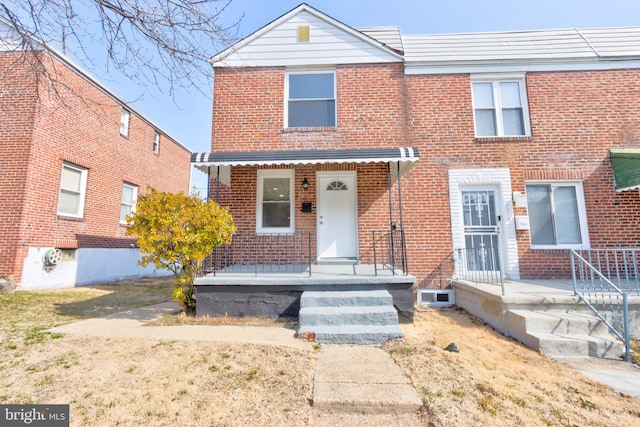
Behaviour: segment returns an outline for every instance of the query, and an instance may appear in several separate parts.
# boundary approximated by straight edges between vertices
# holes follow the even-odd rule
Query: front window
[[[138,186],[126,183],[123,183],[122,192],[121,204],[120,209],[120,220],[119,220],[121,224],[126,224],[127,222],[126,216],[134,212],[137,199]]]
[[[287,73],[287,127],[336,127],[336,95],[335,72],[311,72]]]
[[[530,134],[526,106],[526,96],[524,79],[514,79],[512,80],[473,80],[472,87],[476,137],[509,136],[526,136]]]
[[[57,211],[59,215],[82,218],[83,214],[85,195],[86,191],[87,173],[87,169],[68,163],[64,163],[62,169],[58,207]]]
[[[588,237],[586,219],[586,213],[581,183],[560,183],[538,183],[526,185],[527,204],[529,216],[531,243],[532,247],[588,247]]]
[[[293,206],[294,190],[292,185],[294,181],[294,170],[258,170],[257,215],[257,226],[256,228],[258,233],[294,233],[294,228]]]

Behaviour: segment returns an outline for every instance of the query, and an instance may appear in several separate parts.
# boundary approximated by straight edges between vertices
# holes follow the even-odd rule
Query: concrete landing
[[[380,413],[408,413],[417,411],[422,405],[422,401],[408,378],[387,352],[375,347],[329,345],[323,347],[318,356],[315,369],[313,397],[313,404],[315,408],[339,412]]]

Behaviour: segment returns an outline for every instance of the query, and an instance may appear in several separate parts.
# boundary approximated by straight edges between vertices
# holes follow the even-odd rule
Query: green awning
[[[614,176],[615,191],[625,191],[640,188],[640,148],[629,148],[627,149],[611,149],[610,154]]]

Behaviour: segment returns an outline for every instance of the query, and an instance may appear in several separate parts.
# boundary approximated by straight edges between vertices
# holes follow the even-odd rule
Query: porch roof
[[[630,149],[611,149],[610,154],[614,176],[615,191],[621,191],[632,190],[640,187],[640,148],[636,149],[628,148]]]
[[[390,148],[347,149],[333,150],[299,150],[244,152],[216,152],[192,153],[191,163],[200,170],[207,173],[207,168],[213,166],[245,166],[315,164],[338,163],[359,163],[398,162],[402,163],[402,169],[406,169],[419,160],[419,153],[417,148]]]

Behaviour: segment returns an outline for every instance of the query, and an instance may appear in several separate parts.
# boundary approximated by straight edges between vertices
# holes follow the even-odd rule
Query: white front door
[[[356,199],[356,177],[355,172],[350,173],[318,172],[317,177],[318,204],[317,209],[317,232],[318,258],[357,258],[357,222]]]

